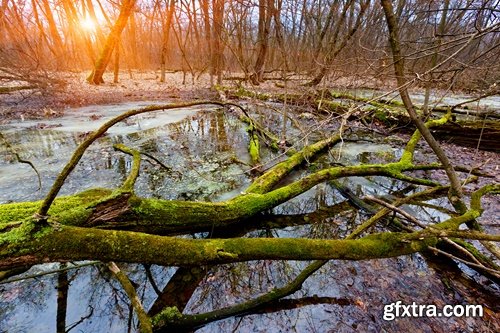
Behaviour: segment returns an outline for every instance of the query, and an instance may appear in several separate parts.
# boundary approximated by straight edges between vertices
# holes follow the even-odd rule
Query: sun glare
[[[80,21],[80,24],[83,29],[89,31],[94,31],[96,28],[96,23],[91,18],[87,17]]]

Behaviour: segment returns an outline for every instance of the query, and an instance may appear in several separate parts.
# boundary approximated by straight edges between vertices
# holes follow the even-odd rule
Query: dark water
[[[420,254],[398,258],[357,262],[332,260],[305,282],[302,289],[280,304],[263,309],[257,314],[226,319],[201,328],[199,332],[375,332],[408,330],[418,332],[469,332],[486,331],[489,318],[406,318],[388,322],[382,319],[384,305],[400,300],[406,304],[483,304],[496,312],[495,286],[470,286],[473,279],[482,280],[472,272],[464,272],[451,266],[439,271],[434,270]],[[234,112],[207,108],[182,110],[175,113],[162,112],[130,120],[114,129],[90,148],[63,188],[62,194],[74,193],[92,187],[116,187],[125,179],[131,165],[129,158],[111,148],[113,143],[123,143],[152,155],[161,160],[169,169],[161,168],[157,163],[144,161],[135,191],[142,196],[187,200],[225,200],[238,194],[250,184],[253,175],[249,173],[246,130]],[[102,265],[80,262],[34,266],[20,277],[63,269],[69,270],[0,285],[0,332],[55,332],[58,322],[73,332],[124,332],[137,330],[137,321],[131,309],[129,300],[119,284]],[[77,110],[61,119],[52,119],[44,122],[12,124],[1,129],[3,136],[22,157],[34,162],[42,177],[42,189],[37,191],[36,176],[28,166],[17,163],[9,150],[0,153],[0,202],[42,199],[55,177],[86,132],[95,128],[89,117],[98,115],[100,123],[115,114],[138,105],[125,104]],[[186,306],[185,313],[200,313],[239,303],[283,285],[292,280],[307,264],[303,262],[259,261],[207,268],[207,273]],[[359,134],[363,141],[346,143],[333,149],[323,157],[291,175],[289,181],[333,163],[351,164],[390,161],[398,157],[401,151],[397,141]],[[310,237],[314,238],[343,237],[365,216],[356,210],[346,210],[337,215],[317,214],[309,223],[278,229],[254,231],[249,236]],[[293,215],[299,220],[306,214],[324,210],[345,200],[329,185],[320,185],[274,209],[269,215]],[[162,289],[168,283],[176,268],[154,266],[147,268],[140,264],[120,265],[134,283],[146,309],[150,308],[157,297],[147,273],[149,269],[158,288]],[[384,195],[405,188],[400,182],[379,177],[362,178],[356,177],[342,182],[358,194]],[[282,117],[256,106],[252,113],[271,128],[281,128]],[[446,217],[441,213],[416,207],[405,207],[425,220],[438,220]],[[284,158],[264,149],[264,160],[274,163]],[[287,131],[287,137],[299,137],[302,131],[292,128]],[[313,128],[316,120],[303,120],[303,128]],[[317,132],[309,137],[310,143],[322,134]]]

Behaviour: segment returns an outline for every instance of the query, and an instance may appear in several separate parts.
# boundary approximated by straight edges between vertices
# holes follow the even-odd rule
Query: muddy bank
[[[88,72],[74,73],[61,73],[61,80],[64,84],[43,90],[33,89],[26,89],[0,94],[0,124],[15,119],[41,119],[61,116],[67,108],[94,105],[126,102],[143,101],[182,100],[213,99],[216,95],[210,88],[209,75],[204,75],[193,85],[189,79],[183,84],[182,73],[173,73],[168,75],[165,83],[160,83],[157,74],[153,72],[139,72],[135,71],[131,73],[122,73],[119,83],[113,83],[112,73],[105,74],[105,83],[98,86],[88,84],[85,79]]]

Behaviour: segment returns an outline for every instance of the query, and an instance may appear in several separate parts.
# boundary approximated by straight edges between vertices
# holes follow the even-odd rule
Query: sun
[[[85,30],[90,31],[94,31],[96,28],[96,22],[92,19],[89,17],[87,17],[80,21],[80,23],[81,27]]]

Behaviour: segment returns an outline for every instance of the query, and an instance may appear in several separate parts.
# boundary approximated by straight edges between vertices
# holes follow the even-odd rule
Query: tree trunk
[[[212,37],[210,21],[209,0],[200,0],[204,25],[204,29],[206,48],[208,62],[208,67],[210,67],[210,83],[213,84],[213,76],[214,70],[212,64],[213,51],[212,48]]]
[[[163,30],[162,46],[161,50],[160,63],[160,82],[165,82],[166,68],[166,61],[168,53],[168,48],[170,31],[172,23],[172,18],[175,10],[175,6],[176,0],[170,0],[167,12],[167,14]]]
[[[452,192],[450,196],[451,203],[455,204],[459,201],[462,195],[462,185],[453,167],[446,154],[424,123],[417,114],[408,92],[406,85],[404,58],[401,53],[401,49],[399,39],[399,30],[396,18],[393,11],[392,2],[389,0],[381,0],[382,5],[386,17],[389,33],[389,39],[393,56],[394,64],[394,68],[399,88],[399,92],[406,109],[413,122],[434,152],[445,168],[446,173],[451,182]]]
[[[118,41],[114,49],[114,59],[113,78],[113,83],[118,83],[119,79],[120,59],[120,42]]]
[[[103,75],[110,60],[113,50],[117,45],[119,41],[121,33],[125,27],[128,19],[134,7],[136,0],[124,0],[121,7],[119,16],[117,20],[113,26],[106,40],[104,47],[97,60],[95,64],[94,69],[91,73],[87,79],[88,82],[94,84],[99,84],[104,83]]]
[[[215,75],[217,79],[217,84],[222,84],[223,57],[223,43],[222,34],[224,22],[223,23],[224,15],[224,10],[225,0],[213,0],[213,25],[212,48],[212,63],[213,75]]]
[[[42,2],[43,8],[42,8],[45,14],[49,28],[50,33],[52,40],[54,44],[54,48],[57,53],[56,61],[60,66],[64,66],[65,63],[63,55],[64,53],[64,45],[61,37],[58,31],[56,23],[49,4],[47,0],[41,0]]]
[[[439,50],[441,43],[443,33],[444,34],[446,26],[446,21],[448,13],[449,4],[449,0],[445,0],[443,4],[443,9],[440,14],[441,16],[439,25],[437,31],[437,36],[435,42],[435,49],[431,57],[430,69],[436,66],[439,54]],[[423,110],[424,116],[429,116],[429,101],[431,89],[432,81],[432,73],[431,73],[426,86],[424,99]]]
[[[356,21],[340,40],[338,36],[339,36],[342,25],[346,24],[347,9],[355,7],[356,3],[355,1],[347,1],[344,7],[340,18],[335,26],[332,39],[329,41],[329,45],[325,59],[321,65],[319,70],[315,77],[305,85],[310,86],[316,86],[321,82],[328,72],[338,54],[345,48],[360,26],[363,18],[368,8],[369,8],[370,0],[366,0],[360,4],[360,9]]]
[[[254,67],[254,72],[249,76],[253,84],[257,85],[261,82],[263,82],[264,66],[266,59],[268,51],[269,37],[271,24],[273,4],[274,0],[259,0],[259,9],[258,32],[258,38],[257,42],[258,46],[258,52],[256,60]]]

